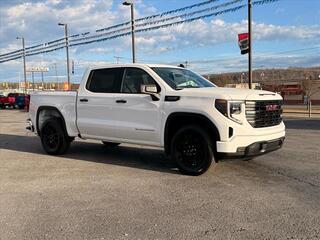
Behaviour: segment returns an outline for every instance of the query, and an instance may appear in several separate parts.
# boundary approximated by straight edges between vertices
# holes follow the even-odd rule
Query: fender
[[[56,112],[62,120],[62,124],[65,132],[68,133],[65,121],[65,119],[60,111],[60,110],[55,107],[51,106],[42,106],[37,109],[36,120],[36,128],[38,135],[40,135],[39,120],[39,116],[41,111],[46,110],[51,110]]]
[[[199,124],[206,129],[211,133],[210,135],[215,137],[215,141],[220,141],[220,135],[218,129],[212,121],[207,117],[199,113],[183,112],[175,112],[170,114],[167,118],[165,123],[164,134],[164,144],[165,152],[170,155],[171,138],[172,140],[173,134],[174,132],[178,130],[180,126],[187,124]],[[170,130],[170,123],[176,119],[178,118],[183,118],[184,122],[176,129],[172,130],[171,128]]]

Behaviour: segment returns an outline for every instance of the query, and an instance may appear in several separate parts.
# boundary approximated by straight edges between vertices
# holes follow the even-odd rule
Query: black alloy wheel
[[[176,134],[173,139],[172,144],[172,155],[173,159],[177,164],[181,172],[190,175],[200,175],[207,171],[211,164],[212,160],[214,160],[213,147],[210,138],[204,130],[198,126],[192,125],[181,128]]]
[[[47,153],[51,155],[55,155],[62,154],[66,152],[70,145],[70,141],[69,138],[63,128],[60,119],[52,118],[54,119],[50,119],[46,120],[41,129],[40,133],[42,145],[44,149]]]

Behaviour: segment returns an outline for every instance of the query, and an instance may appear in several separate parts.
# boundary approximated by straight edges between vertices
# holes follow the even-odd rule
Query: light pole
[[[26,56],[25,49],[25,42],[24,37],[16,37],[16,39],[20,39],[22,40],[23,54],[23,60],[24,76],[24,85],[25,85],[24,89],[24,93],[27,93],[27,85],[26,70],[26,63],[25,54]]]
[[[66,47],[67,63],[67,74],[68,86],[68,90],[70,90],[70,74],[69,57],[69,50],[68,35],[68,31],[67,24],[62,23],[58,23],[59,26],[64,26],[65,34],[65,41]]]
[[[121,3],[125,6],[130,6],[131,8],[131,28],[132,44],[132,60],[134,64],[136,62],[135,51],[135,26],[134,21],[135,23],[134,16],[134,3],[133,1],[135,0],[128,1],[128,0]]]
[[[249,49],[248,56],[248,75],[249,85],[249,89],[252,89],[252,4],[251,0],[248,0],[248,31],[249,39],[248,44]]]

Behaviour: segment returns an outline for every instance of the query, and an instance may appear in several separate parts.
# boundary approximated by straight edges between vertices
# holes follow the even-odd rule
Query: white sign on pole
[[[49,70],[49,68],[47,67],[40,66],[36,67],[31,67],[27,68],[27,70],[25,71],[30,72],[48,72]]]

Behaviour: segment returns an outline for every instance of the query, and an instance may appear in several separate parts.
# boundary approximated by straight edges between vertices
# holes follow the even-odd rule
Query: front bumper
[[[219,158],[223,159],[242,158],[248,158],[261,155],[269,152],[277,150],[281,148],[284,142],[285,136],[280,138],[267,141],[262,141],[253,143],[245,147],[238,147],[236,152],[230,153],[217,153],[219,154]]]
[[[244,128],[246,127],[238,128],[234,127],[233,136],[227,140],[217,141],[216,146],[216,151],[220,153],[236,153],[239,147],[246,147],[254,143],[259,142],[269,141],[285,137],[285,127],[283,123],[278,126],[258,129],[250,128]]]

